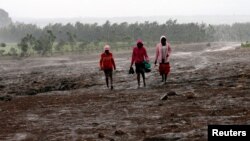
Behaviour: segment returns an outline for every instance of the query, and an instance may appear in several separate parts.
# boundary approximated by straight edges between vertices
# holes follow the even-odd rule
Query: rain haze
[[[66,0],[24,0],[20,1],[12,0],[0,0],[0,7],[8,11],[13,20],[26,22],[31,21],[43,22],[56,21],[63,22],[68,19],[75,21],[85,19],[86,22],[103,22],[107,19],[116,22],[128,21],[129,22],[141,21],[145,20],[163,22],[161,18],[172,18],[177,19],[182,22],[188,22],[192,21],[197,22],[207,22],[213,24],[227,22],[230,24],[237,21],[241,22],[245,22],[250,19],[249,15],[250,13],[250,7],[249,9],[250,1],[248,0],[178,0],[105,0]]]
[[[14,0],[0,0],[0,6],[8,11],[14,17],[20,17],[43,18],[59,18],[86,17],[117,17],[140,16],[155,16],[178,15],[245,15],[250,14],[250,7],[249,9],[250,1],[248,0],[145,0],[104,0],[106,1],[100,0],[24,0],[20,1]]]

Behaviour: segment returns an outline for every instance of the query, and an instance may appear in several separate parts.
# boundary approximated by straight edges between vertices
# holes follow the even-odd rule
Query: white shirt
[[[167,47],[168,46],[162,46],[162,60],[163,58],[166,62],[167,57],[166,59],[167,54],[167,50],[168,52]],[[164,62],[163,61],[163,63],[164,63]]]

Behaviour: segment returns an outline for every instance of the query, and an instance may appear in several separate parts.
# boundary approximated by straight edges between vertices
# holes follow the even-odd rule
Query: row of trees
[[[126,22],[118,24],[117,23],[111,24],[108,20],[104,25],[92,24],[83,24],[79,22],[73,25],[74,24],[61,25],[63,24],[51,24],[43,28],[40,28],[35,25],[27,24],[11,24],[7,26],[0,28],[0,42],[19,42],[18,46],[22,52],[22,56],[28,56],[30,53],[35,52],[39,54],[44,55],[52,52],[54,42],[57,42],[55,49],[58,51],[62,50],[65,45],[69,45],[73,51],[77,48],[75,47],[82,48],[91,43],[97,46],[99,42],[107,42],[111,43],[124,42],[131,43],[140,38],[148,42],[158,42],[161,35],[167,35],[167,38],[172,42],[195,42],[228,41],[248,41],[250,38],[250,23],[236,23],[232,25],[218,25],[214,26],[210,25],[193,23],[180,24],[175,20],[170,19],[163,24],[159,24],[156,22],[149,22],[128,24]],[[1,46],[5,46],[2,43]]]
[[[79,22],[73,25],[74,24],[61,25],[63,24],[51,24],[43,28],[40,28],[35,25],[27,24],[11,24],[8,26],[0,29],[0,42],[16,42],[20,41],[23,36],[27,34],[31,34],[35,37],[40,37],[44,31],[51,30],[57,38],[56,41],[68,40],[69,36],[73,36],[71,38],[79,42],[96,42],[102,41],[106,42],[123,41],[133,41],[139,38],[149,41],[158,41],[161,34],[167,34],[168,38],[172,41],[183,42],[191,42],[214,41],[218,41],[222,40],[229,41],[236,41],[249,40],[250,36],[250,23],[238,23],[231,25],[218,25],[214,26],[210,25],[193,23],[180,24],[175,20],[169,20],[163,24],[158,24],[157,22],[153,22],[137,23],[129,24],[125,22],[119,24],[115,23],[111,24],[108,20],[104,25],[92,24],[83,24]]]
[[[40,28],[35,25],[27,24],[12,24],[6,27],[0,29],[0,42],[18,42],[27,34],[31,34],[38,39],[44,32],[48,30],[52,31],[56,37],[56,42],[68,40],[69,36],[73,40],[80,42],[110,42],[133,41],[139,38],[149,41],[158,41],[161,34],[167,34],[169,40],[179,42],[193,42],[214,41],[218,41],[222,40],[227,41],[240,41],[249,40],[250,36],[250,23],[238,23],[231,25],[218,25],[214,26],[210,25],[193,23],[180,24],[175,20],[170,19],[163,24],[160,24],[156,22],[151,22],[137,23],[129,24],[125,22],[119,24],[115,23],[111,24],[108,20],[104,25],[92,24],[83,24],[79,22],[75,24],[68,24],[64,25],[60,24],[51,24],[43,28]]]
[[[104,25],[92,24],[85,24],[78,22],[74,24],[68,24],[64,25],[60,24],[50,24],[43,28],[40,28],[35,25],[29,24],[24,24],[18,23],[14,24],[6,11],[0,8],[0,42],[19,42],[27,34],[32,34],[34,37],[39,38],[47,31],[49,30],[57,37],[56,41],[62,43],[67,40],[70,40],[70,45],[74,47],[74,41],[79,42],[119,42],[123,41],[124,42],[133,41],[139,38],[149,41],[158,41],[161,34],[167,34],[169,40],[179,42],[191,42],[214,41],[218,41],[222,40],[227,41],[242,41],[249,40],[250,36],[250,23],[236,23],[232,25],[211,25],[192,23],[182,23],[184,24],[177,23],[177,20],[168,19],[165,23],[161,24],[154,22],[135,23],[129,24],[125,22],[119,24],[115,23],[110,23],[108,20]]]

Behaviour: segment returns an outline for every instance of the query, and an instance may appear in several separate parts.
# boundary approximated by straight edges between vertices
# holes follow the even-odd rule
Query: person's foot
[[[113,90],[113,86],[111,86],[111,90]]]

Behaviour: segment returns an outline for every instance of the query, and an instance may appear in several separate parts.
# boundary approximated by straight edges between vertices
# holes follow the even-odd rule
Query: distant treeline
[[[78,22],[75,24],[68,24],[64,25],[60,24],[50,24],[43,28],[40,28],[35,25],[27,24],[11,24],[0,29],[0,42],[20,42],[22,38],[29,34],[36,38],[40,38],[45,32],[46,34],[48,30],[51,31],[56,38],[55,41],[60,42],[71,40],[73,39],[77,42],[82,42],[86,43],[95,42],[132,42],[139,38],[149,42],[153,42],[158,41],[161,35],[167,35],[168,40],[172,42],[181,42],[185,43],[190,42],[201,42],[224,41],[245,41],[250,40],[250,23],[236,23],[232,25],[210,25],[194,23],[179,23],[175,20],[170,19],[163,24],[160,24],[156,22],[152,22],[136,23],[129,24],[125,22],[120,24],[114,23],[111,24],[108,20],[104,25],[92,24],[85,24]]]

